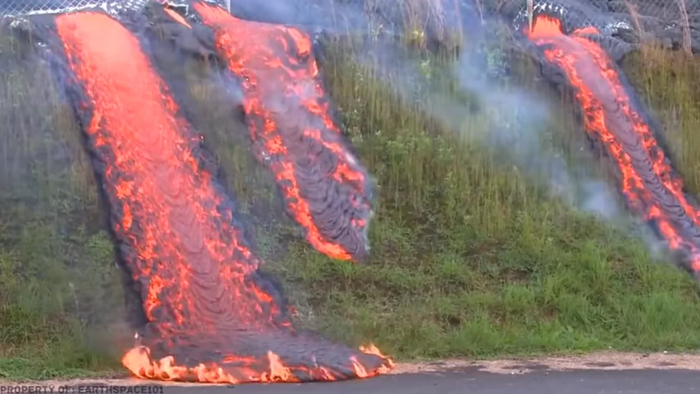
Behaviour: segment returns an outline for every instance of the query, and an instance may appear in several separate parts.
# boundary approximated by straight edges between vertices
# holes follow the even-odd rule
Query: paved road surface
[[[381,394],[558,394],[689,394],[700,393],[700,372],[696,371],[668,370],[588,371],[541,371],[519,375],[494,374],[465,369],[437,374],[410,374],[388,375],[366,380],[333,383],[299,384],[243,385],[230,388],[222,387],[166,387],[164,394],[194,393],[213,394]]]

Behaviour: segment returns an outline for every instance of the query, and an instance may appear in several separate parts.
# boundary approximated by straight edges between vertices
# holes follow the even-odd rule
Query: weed
[[[180,65],[188,91],[179,93],[188,104],[188,119],[201,131],[221,166],[227,188],[234,192],[269,270],[278,275],[298,309],[300,323],[349,344],[371,341],[398,358],[465,356],[479,357],[616,348],[620,350],[686,350],[696,348],[700,337],[700,304],[693,281],[684,273],[651,257],[642,240],[629,231],[628,223],[614,223],[575,209],[552,184],[553,167],[530,163],[527,149],[520,157],[510,148],[535,143],[542,158],[560,156],[569,164],[592,161],[582,145],[582,132],[570,107],[533,79],[531,66],[516,63],[514,77],[506,82],[514,89],[533,89],[552,109],[544,121],[523,127],[521,110],[494,114],[494,107],[466,93],[447,74],[440,59],[417,59],[420,83],[407,83],[400,70],[381,74],[349,57],[348,43],[338,42],[329,47],[322,63],[327,90],[338,108],[346,133],[378,184],[377,215],[371,226],[372,258],[362,266],[329,260],[308,246],[282,211],[273,180],[249,152],[246,130],[239,122],[220,77],[197,64]],[[110,240],[105,233],[94,179],[68,104],[44,67],[12,55],[12,51],[0,51],[3,73],[0,83],[0,362],[0,378],[38,378],[79,375],[118,368],[119,353],[131,335],[124,322],[123,294]],[[694,136],[700,123],[697,62],[652,48],[631,57],[624,66],[641,95],[651,104],[664,126],[679,167],[693,192],[700,193],[700,139]],[[438,97],[460,108],[446,120]],[[491,143],[496,130],[507,145]],[[500,65],[501,55],[488,53]]]

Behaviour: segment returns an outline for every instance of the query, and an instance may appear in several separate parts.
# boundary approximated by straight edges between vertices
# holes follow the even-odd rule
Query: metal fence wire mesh
[[[86,7],[97,6],[106,2],[111,3],[119,3],[122,7],[135,9],[142,7],[146,4],[147,0],[52,0],[0,0],[0,15],[11,16],[36,13],[53,13]],[[228,2],[227,0],[216,1],[223,6],[227,6]]]
[[[73,9],[99,5],[105,2],[98,0],[0,0],[0,14],[7,15],[19,15],[33,13],[48,13],[59,12]],[[146,0],[127,0],[123,2],[125,6],[132,6],[136,7],[144,5]]]
[[[700,0],[566,0],[566,2],[577,3],[595,9],[594,13],[600,13],[612,15],[631,15],[642,21],[641,26],[650,21],[664,29],[680,29],[687,32],[692,32],[693,40],[697,40],[700,35]],[[12,16],[33,13],[52,13],[90,6],[96,6],[106,2],[128,8],[139,8],[144,6],[147,0],[0,0],[0,15]],[[512,3],[523,8],[523,13],[529,0],[442,0],[440,1],[474,2],[478,5],[491,2],[500,4],[507,3]],[[563,0],[533,0],[537,6],[555,6]],[[231,0],[217,0],[216,2],[231,10]],[[394,0],[418,2],[432,0]],[[326,0],[330,3],[342,0]]]
[[[630,8],[641,16],[645,16],[658,18],[666,22],[674,22],[683,23],[686,15],[691,26],[700,24],[700,0],[629,0],[627,1],[611,1],[610,4],[611,11],[616,12],[630,13]]]
[[[655,17],[667,22],[685,23],[686,14],[690,26],[697,26],[700,30],[700,0],[581,0],[582,3],[592,2],[599,6],[604,5],[610,12],[630,13],[630,8],[640,16]],[[0,0],[0,15],[18,15],[30,13],[49,13],[101,4],[105,0]],[[138,7],[146,3],[146,0],[120,0],[127,7],[133,6]],[[220,0],[219,4],[226,6],[228,2],[224,0]],[[524,4],[527,0],[522,0]]]

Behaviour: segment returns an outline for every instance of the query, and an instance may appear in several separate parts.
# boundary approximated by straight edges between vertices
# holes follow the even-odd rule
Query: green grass
[[[625,222],[606,223],[574,210],[560,200],[549,197],[539,181],[550,174],[520,170],[499,151],[482,142],[495,127],[509,127],[511,113],[500,113],[497,121],[486,108],[458,119],[461,128],[455,134],[416,116],[411,104],[401,106],[383,86],[344,58],[332,60],[330,88],[363,159],[380,183],[378,216],[372,227],[373,258],[367,265],[355,266],[330,261],[302,244],[295,244],[276,269],[290,287],[298,288],[298,300],[314,312],[313,326],[347,343],[371,340],[400,358],[467,356],[491,357],[518,354],[579,351],[613,348],[623,350],[690,350],[698,347],[700,311],[696,289],[689,278],[666,264],[653,261],[640,239],[632,236]],[[562,153],[574,159],[573,151],[580,147],[579,130],[563,105],[556,115],[540,128],[541,152]],[[669,106],[692,106],[680,92],[668,98]],[[521,146],[529,136],[515,137],[514,146]],[[528,78],[512,81],[513,85],[524,86]],[[418,99],[419,107],[426,107],[425,100]],[[639,87],[646,95],[650,85]],[[681,126],[693,124],[688,119]]]
[[[574,208],[580,201],[565,201],[548,184],[554,168],[531,160],[534,151],[541,157],[561,156],[574,177],[605,175],[588,154],[571,108],[545,86],[533,83],[531,64],[515,61],[516,75],[504,81],[507,89],[528,89],[552,106],[551,116],[536,124],[524,123],[528,114],[515,108],[494,108],[457,89],[438,59],[416,59],[421,81],[396,91],[402,75],[398,71],[382,76],[346,57],[354,47],[336,41],[323,62],[328,87],[356,150],[378,182],[377,214],[370,231],[372,254],[368,263],[356,265],[330,260],[316,252],[301,239],[298,228],[284,216],[270,175],[249,155],[246,132],[226,105],[218,76],[195,64],[159,62],[188,83],[189,91],[180,94],[193,124],[204,133],[225,174],[227,186],[236,194],[268,269],[280,278],[299,312],[299,323],[350,344],[371,341],[400,359],[450,357],[497,357],[554,352],[565,353],[600,349],[689,351],[700,344],[700,302],[694,281],[667,262],[651,256],[632,221],[623,215],[609,222]],[[0,335],[0,378],[45,378],[91,374],[110,374],[119,369],[119,354],[132,335],[124,323],[123,291],[111,244],[105,230],[90,165],[68,106],[44,67],[24,61],[17,51],[0,50],[3,77],[0,81]],[[697,62],[654,49],[628,59],[624,67],[642,96],[650,102],[664,124],[679,167],[693,191],[699,192],[700,139],[694,137],[700,123]],[[442,109],[435,96],[460,104],[448,120],[429,115]],[[497,73],[505,53],[488,45],[483,50],[493,71]],[[514,150],[486,142],[495,134],[511,136]]]
[[[3,37],[0,59],[5,77],[0,85],[0,175],[0,345],[0,378],[47,378],[113,369],[119,366],[114,339],[120,337],[118,327],[123,318],[123,291],[119,285],[121,272],[114,265],[113,247],[101,225],[96,190],[88,159],[81,148],[80,136],[71,111],[46,69],[36,63],[28,63],[14,42]]]
[[[649,105],[656,110],[659,119],[666,127],[666,133],[676,165],[683,174],[687,185],[696,196],[700,195],[700,150],[696,149],[700,144],[700,134],[696,132],[700,127],[700,64],[700,60],[696,57],[694,61],[688,61],[687,55],[679,52],[667,52],[654,48],[649,48],[634,54],[630,59],[626,74],[640,89],[641,94]],[[634,67],[639,64],[645,64],[645,67]]]

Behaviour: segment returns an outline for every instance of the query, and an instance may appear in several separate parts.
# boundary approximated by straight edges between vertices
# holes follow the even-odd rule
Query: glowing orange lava
[[[384,371],[392,365],[390,360],[374,351],[356,351],[295,330],[289,317],[289,309],[276,284],[258,270],[259,262],[249,249],[236,220],[233,202],[204,163],[201,142],[188,123],[178,116],[179,109],[163,80],[155,73],[136,36],[114,19],[100,11],[84,11],[56,16],[55,26],[81,98],[74,103],[87,137],[87,145],[95,158],[95,167],[111,208],[111,219],[121,258],[140,288],[148,325],[136,336],[140,344],[126,353],[121,362],[136,376],[149,379],[226,383],[333,380],[372,376]]]
[[[690,254],[690,268],[695,272],[700,271],[700,263],[697,234],[700,224],[697,209],[687,198],[684,192],[682,179],[673,170],[670,162],[658,144],[649,125],[635,109],[612,61],[600,45],[582,35],[599,33],[595,28],[589,27],[572,32],[569,36],[563,34],[560,20],[547,16],[538,16],[529,35],[530,39],[543,49],[545,58],[565,72],[568,80],[575,90],[575,95],[585,112],[584,127],[593,138],[600,140],[617,165],[621,174],[621,189],[632,211],[655,223],[659,231],[671,250],[682,250]]]
[[[197,2],[193,8],[205,24],[214,30],[217,50],[227,63],[230,71],[240,79],[245,93],[244,106],[249,122],[251,138],[260,149],[259,159],[267,164],[276,177],[277,183],[284,196],[287,211],[306,230],[306,238],[318,251],[337,259],[347,260],[364,258],[368,250],[366,235],[372,207],[365,171],[344,145],[340,130],[331,118],[329,105],[319,77],[319,70],[313,57],[311,40],[307,34],[291,27],[240,20],[218,6]]]

